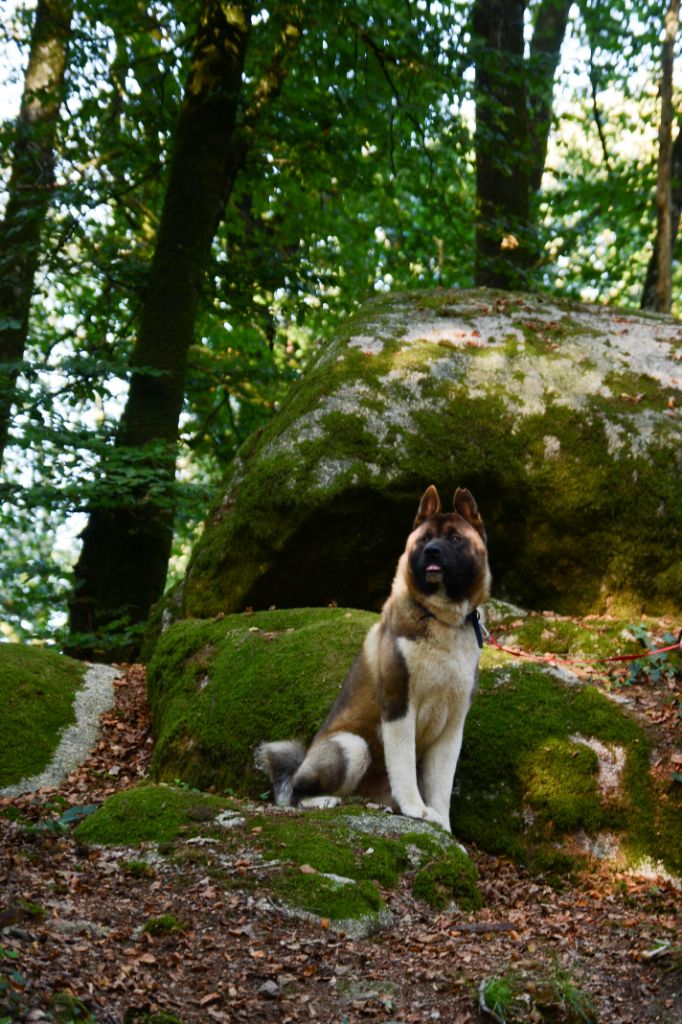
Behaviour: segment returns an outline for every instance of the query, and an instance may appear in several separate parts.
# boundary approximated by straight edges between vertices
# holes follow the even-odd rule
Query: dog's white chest
[[[453,718],[460,718],[466,714],[475,684],[479,653],[476,637],[473,630],[448,631],[439,643],[433,643],[433,637],[428,640],[409,640],[401,637],[398,642],[409,672],[409,701],[415,716],[417,749],[418,753],[433,743]]]

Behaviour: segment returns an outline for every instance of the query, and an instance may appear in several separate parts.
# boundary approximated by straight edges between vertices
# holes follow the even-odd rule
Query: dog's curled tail
[[[254,761],[256,768],[269,776],[272,784],[275,803],[279,806],[290,806],[292,802],[293,790],[292,779],[305,758],[305,749],[300,743],[293,741],[278,741],[261,744],[255,751]]]

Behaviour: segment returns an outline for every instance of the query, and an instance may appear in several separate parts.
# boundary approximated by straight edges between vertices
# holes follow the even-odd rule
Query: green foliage
[[[20,959],[20,955],[18,951],[0,944],[0,1024],[9,1024],[24,1010],[23,995],[26,985],[26,978],[16,965]]]
[[[509,969],[503,974],[484,979],[479,988],[479,1007],[502,1024],[523,1024],[531,1020],[555,1021],[559,1024],[595,1024],[596,1017],[590,996],[581,989],[567,972],[556,966],[546,971],[537,970]]]
[[[631,685],[636,683],[653,685],[664,684],[673,687],[682,679],[682,664],[679,650],[649,656],[630,663],[629,672],[624,681],[625,685]],[[659,647],[666,647],[679,642],[680,637],[668,632],[655,636],[645,624],[628,626],[629,631],[644,650],[653,650]]]
[[[92,1024],[97,1024],[96,1019],[90,1012],[85,1002],[79,998],[68,992],[57,992],[50,1001],[50,1011],[55,1024]]]
[[[177,456],[179,481],[161,499],[175,514],[176,535],[170,582],[179,578],[193,532],[238,446],[270,420],[290,387],[323,347],[330,331],[372,291],[469,285],[473,278],[476,195],[469,68],[478,57],[471,36],[471,4],[399,4],[370,0],[341,5],[325,1],[302,7],[299,44],[288,60],[281,90],[255,114],[260,87],[274,71],[284,6],[266,2],[254,17],[244,79],[241,170],[215,239],[195,330]],[[159,6],[93,0],[77,4],[70,49],[68,117],[60,119],[56,184],[46,227],[0,505],[4,586],[0,601],[0,629],[12,639],[62,637],[76,533],[92,502],[158,499],[159,479],[146,449],[134,464],[115,450],[113,443],[130,374],[130,356],[142,309],[198,11],[188,0]],[[567,58],[554,83],[556,126],[533,231],[545,246],[540,264],[529,271],[528,285],[597,300],[637,304],[653,231],[654,147],[661,10],[650,0],[612,6],[589,3],[572,8]],[[22,52],[7,74],[17,80],[28,43],[33,12],[21,6],[4,14],[6,37],[18,39]],[[1,165],[8,168],[17,125],[0,124]],[[510,85],[522,75],[533,107],[533,68],[509,67]],[[541,3],[529,4],[527,32],[532,33]],[[106,493],[98,466],[107,459]]]

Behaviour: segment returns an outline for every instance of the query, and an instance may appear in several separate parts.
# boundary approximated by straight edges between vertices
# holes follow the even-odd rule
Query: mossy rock
[[[679,322],[670,317],[584,305],[558,299],[480,289],[389,295],[369,301],[330,338],[269,426],[246,442],[231,468],[223,492],[195,546],[184,582],[166,609],[169,617],[204,617],[252,608],[341,605],[377,609],[387,595],[394,568],[425,484],[436,483],[445,496],[462,484],[473,490],[487,524],[496,593],[526,606],[584,614],[605,609],[625,612],[679,610],[682,602],[682,561],[670,557],[682,540],[682,431],[679,360],[682,338]]]
[[[80,842],[104,845],[134,845],[144,842],[171,842],[180,836],[201,833],[204,822],[214,820],[221,812],[232,809],[233,805],[229,800],[210,794],[194,791],[187,787],[143,785],[115,794],[75,829],[75,836]]]
[[[210,786],[256,796],[268,786],[253,766],[253,748],[264,739],[283,739],[295,736],[308,741],[320,724],[321,709],[329,707],[375,616],[371,613],[338,609],[298,609],[222,617],[217,621],[190,620],[176,624],[165,633],[148,670],[148,687],[151,712],[156,741],[151,771],[155,779],[171,782],[178,778],[202,790]]]
[[[81,663],[40,647],[9,643],[0,645],[0,788],[7,787],[39,774],[48,766],[65,728],[75,722],[74,699],[83,682],[85,666]]]
[[[381,890],[394,888],[405,874],[413,878],[414,896],[437,908],[455,904],[465,911],[482,906],[473,865],[450,836],[426,823],[406,821],[350,805],[324,812],[286,811],[222,798],[181,787],[147,784],[114,795],[74,831],[79,842],[125,846],[155,843],[181,864],[201,858],[216,880],[230,886],[240,883],[234,872],[224,874],[224,865],[249,853],[256,868],[242,884],[266,889],[294,912],[328,919],[341,930],[365,934],[378,928],[390,918]],[[144,929],[165,934],[178,930],[179,923],[169,916],[147,922]],[[211,845],[205,848],[200,843],[207,836]],[[259,862],[265,866],[260,874],[257,869]]]
[[[468,717],[451,810],[452,829],[459,838],[489,852],[510,855],[539,872],[560,874],[574,866],[576,856],[596,851],[606,834],[623,863],[661,862],[676,874],[682,872],[682,816],[674,782],[665,792],[649,773],[650,738],[633,716],[594,687],[565,682],[543,666],[516,661],[486,647],[483,655],[480,685]],[[162,637],[149,670],[150,705],[157,742],[151,771],[158,780],[179,780],[200,788],[212,787],[250,798],[267,796],[267,782],[253,767],[253,750],[262,741],[296,737],[307,743],[328,711],[369,625],[376,619],[371,613],[334,609],[294,609],[224,617],[216,621],[191,620],[173,625]],[[624,622],[597,623],[571,634],[575,645],[610,654],[623,645]],[[616,784],[610,789],[601,783],[603,757],[616,765]]]
[[[657,788],[649,770],[650,740],[640,724],[595,687],[562,682],[537,665],[516,665],[485,670],[466,724],[451,813],[454,828],[459,837],[493,853],[508,854],[538,870],[563,872],[570,864],[565,851],[591,852],[598,844],[589,840],[605,834],[617,837],[617,856],[625,863],[662,862],[671,872],[682,874],[682,821],[664,820],[671,801]],[[600,752],[605,753],[610,762],[619,765],[617,783],[610,789],[600,785]]]

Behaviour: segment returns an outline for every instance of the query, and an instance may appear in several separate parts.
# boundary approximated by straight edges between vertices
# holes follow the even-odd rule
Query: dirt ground
[[[365,940],[352,940],[322,925],[289,918],[256,883],[250,891],[218,886],[200,863],[174,867],[163,861],[149,874],[136,875],[123,868],[121,852],[80,846],[69,831],[49,824],[67,809],[94,803],[145,776],[151,750],[142,668],[132,665],[117,683],[117,707],[103,717],[100,743],[90,760],[60,788],[0,803],[0,1021],[88,1020],[103,1024],[132,1024],[153,1018],[156,1024],[207,1022],[415,1022],[443,1021],[452,1024],[500,1019],[479,1009],[478,990],[482,981],[512,972],[525,991],[512,1019],[532,1021],[598,1021],[604,1024],[682,1023],[682,894],[668,880],[619,874],[602,865],[592,877],[558,890],[530,877],[510,863],[471,849],[486,907],[474,915],[433,911],[413,899],[408,883],[383,894],[395,917],[393,927]],[[630,687],[627,695],[635,712],[662,729],[658,768],[669,771],[674,739],[670,703],[643,687]],[[141,928],[146,920],[165,914],[173,914],[185,929],[155,936]],[[247,848],[235,862],[235,876],[254,881]],[[590,1000],[571,1008],[574,987]],[[82,1002],[67,1002],[52,1001],[59,992]],[[542,994],[554,978],[552,1000]]]

